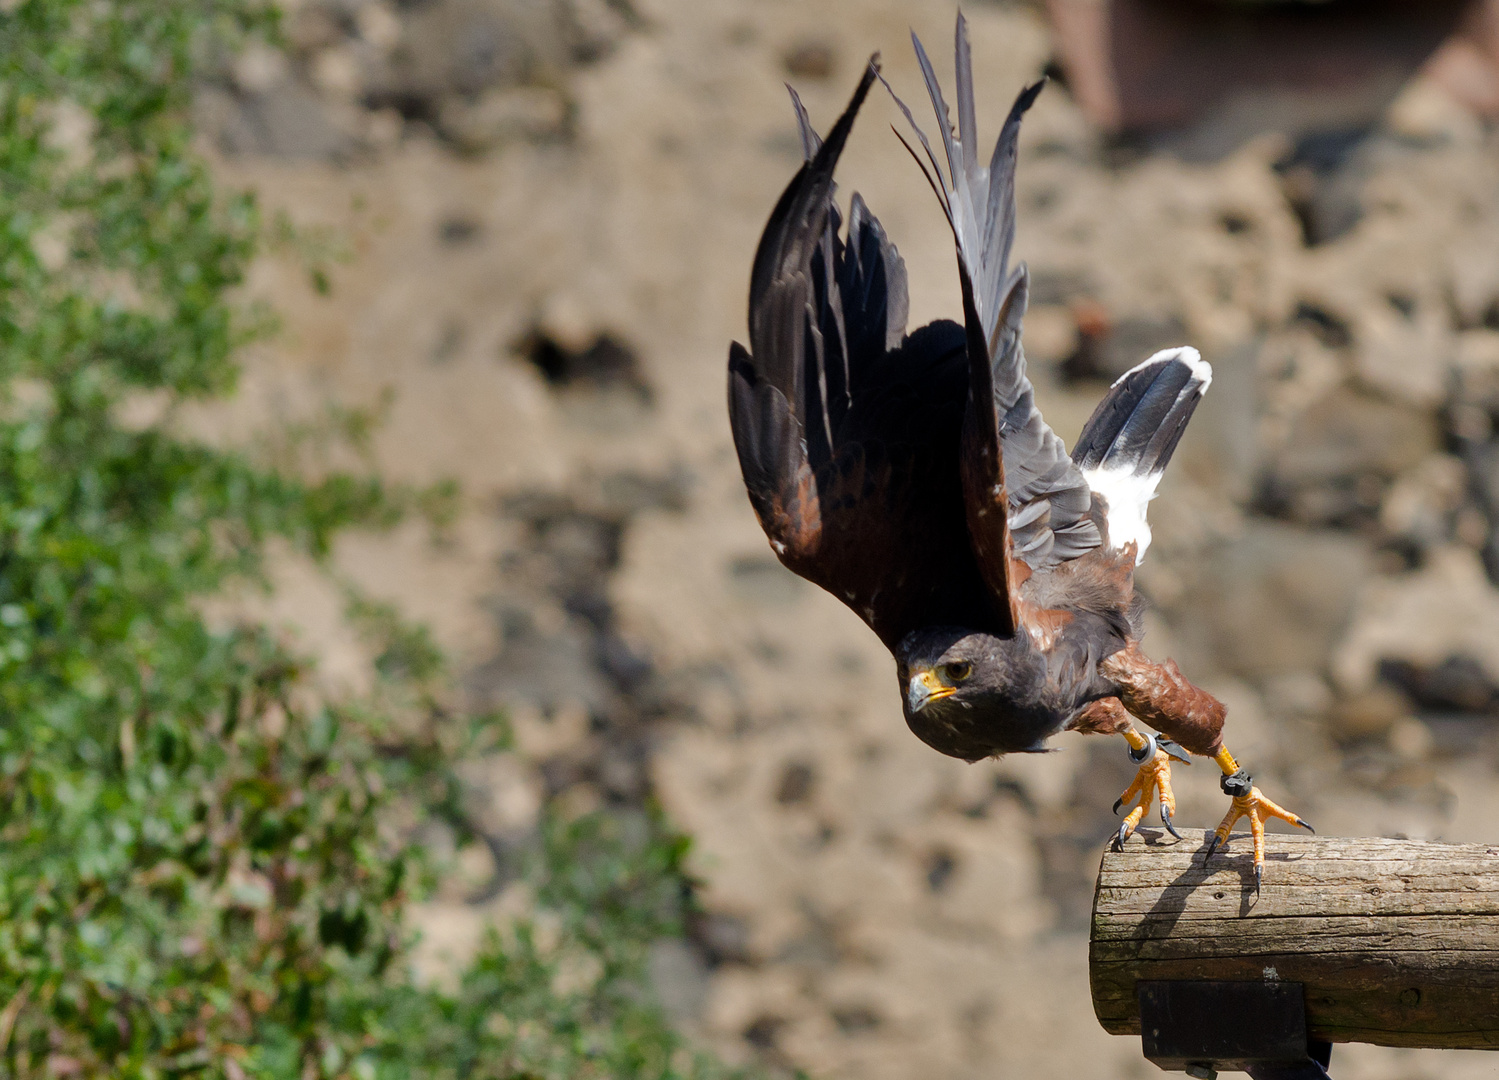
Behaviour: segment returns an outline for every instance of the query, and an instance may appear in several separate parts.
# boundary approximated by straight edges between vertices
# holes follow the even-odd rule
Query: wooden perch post
[[[1499,847],[1367,838],[1328,838],[1278,834],[1267,837],[1264,884],[1255,895],[1249,836],[1239,834],[1204,867],[1207,833],[1183,829],[1184,842],[1154,831],[1132,837],[1121,851],[1104,854],[1094,902],[1090,951],[1090,974],[1094,1009],[1105,1030],[1119,1035],[1140,1033],[1139,983],[1172,980],[1300,983],[1303,988],[1307,1031],[1312,1039],[1409,1047],[1499,1049]]]

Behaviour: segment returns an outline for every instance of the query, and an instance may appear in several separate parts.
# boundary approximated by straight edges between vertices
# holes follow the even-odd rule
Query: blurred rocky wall
[[[517,747],[472,769],[471,814],[487,836],[424,914],[431,971],[527,900],[506,869],[542,810],[603,806],[627,817],[657,804],[692,835],[702,911],[687,941],[661,944],[656,987],[677,1019],[728,1056],[825,1077],[1149,1076],[1136,1044],[1101,1034],[1087,1004],[1084,935],[1097,859],[1131,768],[1113,741],[1063,737],[1053,754],[966,766],[930,753],[903,728],[890,658],[854,616],[775,562],[744,499],[722,405],[726,344],[742,334],[749,262],[766,216],[801,155],[781,81],[796,83],[819,127],[829,125],[872,50],[909,101],[920,94],[905,35],[914,24],[943,70],[953,7],[936,1],[768,0],[303,0],[285,5],[285,46],[242,56],[199,96],[206,145],[229,180],[254,185],[295,236],[258,266],[250,291],[282,313],[284,332],[251,354],[240,402],[211,429],[241,439],[270,422],[389,400],[373,453],[393,477],[461,480],[465,512],[437,541],[419,527],[350,541],[337,552],[339,570],[426,620],[464,665],[464,693],[513,716]],[[1213,156],[1109,136],[1077,107],[1040,4],[969,4],[982,125],[992,132],[1017,87],[1046,69],[1059,75],[1028,118],[1021,142],[1019,250],[1035,282],[1025,341],[1043,408],[1071,439],[1112,377],[1160,346],[1194,343],[1215,366],[1214,383],[1150,512],[1156,540],[1138,578],[1151,603],[1146,643],[1230,703],[1229,742],[1267,790],[1327,831],[1495,840],[1499,657],[1499,144],[1487,121],[1427,75],[1403,82],[1357,134],[1330,150],[1269,125]],[[842,191],[861,190],[908,260],[914,324],[960,312],[947,225],[888,126],[898,114],[873,96],[840,168]],[[1486,1058],[1339,1048],[1341,1079],[1481,1076]],[[326,652],[358,647],[318,634],[335,594],[288,564],[279,610]],[[1210,767],[1177,770],[1181,820],[1211,826],[1224,802]],[[309,289],[309,236],[337,255],[318,264],[325,293]]]

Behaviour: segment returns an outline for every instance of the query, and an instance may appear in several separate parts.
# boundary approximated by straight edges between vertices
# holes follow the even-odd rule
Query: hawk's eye
[[[972,664],[963,660],[944,665],[942,671],[946,681],[952,684],[966,680],[972,673]]]

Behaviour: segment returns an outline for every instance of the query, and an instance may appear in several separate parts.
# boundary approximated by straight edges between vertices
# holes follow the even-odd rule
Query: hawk
[[[955,34],[957,126],[953,129],[938,80],[918,38],[911,36],[940,132],[946,172],[907,107],[888,89],[920,142],[926,162],[906,143],[942,205],[956,242],[964,323],[939,320],[908,333],[904,261],[858,193],[850,201],[846,234],[834,198],[833,172],[861,106],[881,70],[873,56],[846,109],[823,141],[792,90],[805,160],[771,213],[754,258],[749,297],[749,350],[734,342],[728,361],[728,402],[734,441],[750,501],[777,557],[787,568],[832,593],[861,617],[894,655],[907,725],[929,747],[965,761],[1043,750],[1048,738],[1064,730],[1123,735],[1139,773],[1114,807],[1133,803],[1114,840],[1121,845],[1157,800],[1163,825],[1176,836],[1169,763],[1192,754],[1214,757],[1232,803],[1208,850],[1209,858],[1241,817],[1252,826],[1256,888],[1263,871],[1263,824],[1272,817],[1311,827],[1264,796],[1221,741],[1226,707],[1184,677],[1174,662],[1155,663],[1140,649],[1141,607],[1133,576],[1151,541],[1146,507],[1213,373],[1190,346],[1161,351],[1118,378],[1088,421],[1070,455],[1037,408],[1020,342],[1029,286],[1026,266],[1010,264],[1016,217],[1014,185],[1019,125],[1044,84],[1023,89],[1006,118],[987,166],[978,157],[970,50],[961,13]]]

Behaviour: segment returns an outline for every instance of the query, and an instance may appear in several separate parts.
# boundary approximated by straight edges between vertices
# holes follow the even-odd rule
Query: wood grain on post
[[[1183,829],[1183,842],[1149,829],[1103,855],[1094,904],[1090,950],[1090,978],[1095,1012],[1104,1028],[1113,1034],[1139,1034],[1137,980],[1279,980],[1303,983],[1309,1030],[1313,1038],[1407,1047],[1499,1049],[1499,845],[1465,845],[1368,838],[1328,838],[1276,834],[1268,836],[1263,887],[1256,897],[1249,835],[1239,834],[1204,867],[1207,833]]]

